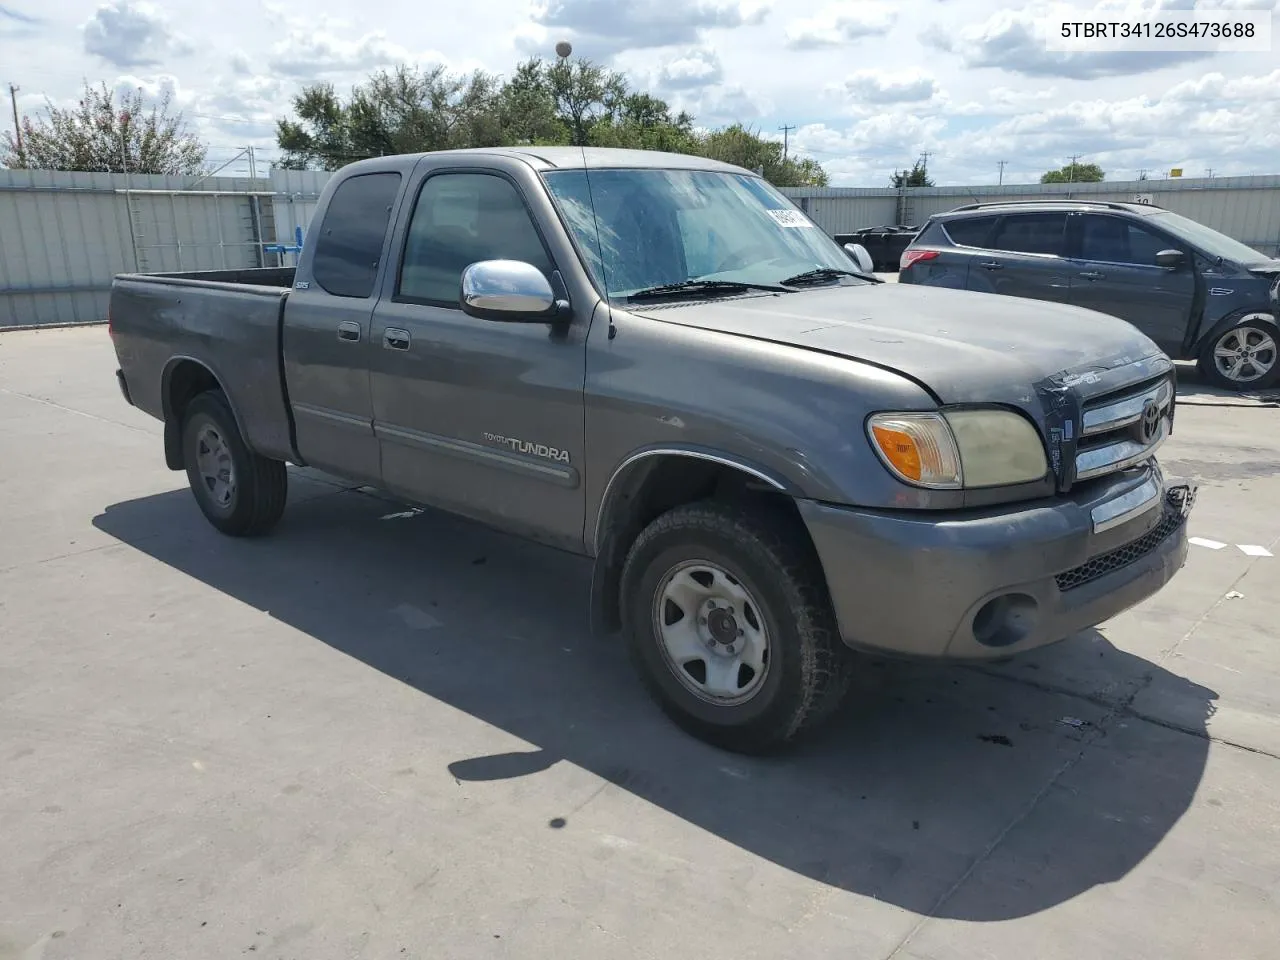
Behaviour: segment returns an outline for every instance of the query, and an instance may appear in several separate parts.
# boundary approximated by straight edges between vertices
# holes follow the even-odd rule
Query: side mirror
[[[845,243],[844,249],[850,256],[861,270],[866,273],[874,273],[874,262],[869,253],[863,245],[855,243]]]
[[[510,322],[550,323],[567,313],[568,303],[557,299],[546,276],[530,263],[512,260],[489,260],[473,263],[465,268],[461,277],[460,305],[465,314],[482,319]]]
[[[1185,256],[1182,251],[1173,249],[1167,249],[1158,252],[1155,257],[1156,265],[1169,270],[1176,270],[1182,267],[1185,262]]]

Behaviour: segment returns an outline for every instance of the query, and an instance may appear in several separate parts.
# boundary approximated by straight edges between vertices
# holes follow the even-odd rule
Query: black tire
[[[263,535],[272,529],[282,516],[287,498],[288,477],[285,463],[260,456],[249,449],[240,433],[230,406],[221,391],[212,390],[196,396],[186,408],[182,430],[183,458],[190,486],[200,508],[211,524],[224,534],[243,537]],[[224,444],[229,457],[234,484],[224,501],[220,501],[203,475],[200,466],[199,450],[208,448],[209,431]]]
[[[1198,369],[1202,377],[1213,386],[1235,392],[1250,392],[1269,389],[1280,380],[1280,357],[1275,352],[1280,345],[1280,329],[1265,320],[1246,317],[1239,322],[1207,338],[1202,346],[1197,362]],[[1231,379],[1219,370],[1215,361],[1215,349],[1225,340],[1243,336],[1255,341],[1262,336],[1269,337],[1272,346],[1269,352],[1259,355],[1259,359],[1265,361],[1269,358],[1270,368],[1266,374],[1253,380],[1243,381]]]
[[[819,728],[840,706],[853,678],[855,656],[840,640],[824,578],[809,540],[790,518],[770,509],[705,500],[676,508],[655,519],[633,543],[622,570],[620,602],[623,628],[633,659],[649,691],[667,715],[688,733],[719,747],[739,753],[760,754],[774,751]],[[731,705],[708,702],[688,689],[665,653],[654,614],[666,576],[683,562],[711,563],[725,572],[751,595],[769,635],[767,668],[751,699]]]

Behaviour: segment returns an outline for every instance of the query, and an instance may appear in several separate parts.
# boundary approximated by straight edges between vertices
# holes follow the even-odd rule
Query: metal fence
[[[273,171],[268,179],[207,178],[0,170],[0,328],[105,321],[111,279],[120,272],[151,272],[272,266],[296,262],[292,252],[296,228],[307,228],[329,173],[305,171]],[[973,201],[1051,197],[1132,201],[1141,198],[1206,224],[1269,255],[1280,256],[1280,176],[1167,180],[1118,183],[919,188],[793,188],[784,190],[831,235],[879,225],[923,223],[930,215]]]
[[[105,321],[111,279],[121,272],[155,272],[271,266],[294,262],[286,249],[293,244],[295,227],[306,228],[328,174],[282,171],[267,179],[168,177],[164,176],[0,170],[0,328]]]
[[[789,188],[782,190],[830,234],[848,233],[864,227],[901,224],[919,226],[931,216],[967,203],[1006,199],[1029,200],[1054,198],[1149,202],[1202,223],[1271,256],[1280,256],[1280,175],[1249,177],[1065,184],[916,188]]]

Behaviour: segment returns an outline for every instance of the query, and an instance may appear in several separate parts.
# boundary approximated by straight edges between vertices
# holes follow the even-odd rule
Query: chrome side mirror
[[[465,268],[461,277],[460,306],[467,315],[496,321],[548,323],[567,313],[568,303],[557,299],[549,281],[541,271],[527,262],[512,260],[489,260],[473,263]]]
[[[1166,249],[1158,252],[1155,257],[1156,265],[1169,270],[1176,270],[1181,268],[1185,262],[1185,256],[1182,251],[1174,249]]]
[[[874,262],[869,253],[863,245],[855,243],[846,243],[843,248],[851,257],[862,272],[870,274],[874,272]]]

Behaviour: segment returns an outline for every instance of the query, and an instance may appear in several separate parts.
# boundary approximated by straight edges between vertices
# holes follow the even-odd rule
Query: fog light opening
[[[1024,594],[1012,593],[996,597],[986,602],[978,611],[973,620],[972,628],[975,639],[984,646],[997,648],[1011,646],[1024,640],[1033,631],[1038,613],[1038,605],[1036,599]]]

